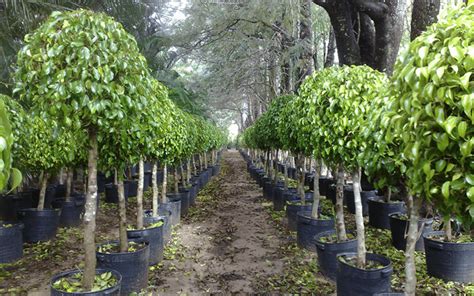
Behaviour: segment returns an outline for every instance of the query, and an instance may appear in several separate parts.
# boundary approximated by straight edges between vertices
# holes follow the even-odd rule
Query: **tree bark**
[[[186,176],[186,180],[188,184],[190,183],[191,175],[191,169],[192,171],[191,162],[189,158],[187,160],[187,167]]]
[[[313,185],[314,189],[313,190],[313,197],[312,214],[312,218],[317,219],[318,219],[319,215],[320,194],[319,184],[320,170],[320,162],[319,160],[315,160],[315,169]]]
[[[285,158],[283,165],[284,165],[284,186],[286,192],[288,189],[288,182],[289,184],[288,179],[288,154]]]
[[[164,164],[163,169],[163,177],[162,194],[162,203],[167,203],[167,183],[168,175],[167,168],[167,164]]]
[[[301,17],[300,22],[300,33],[299,40],[303,48],[299,58],[300,60],[298,72],[298,78],[295,84],[295,89],[297,90],[306,77],[312,73],[314,68],[313,51],[313,41],[311,13],[311,0],[300,0],[300,13]]]
[[[45,198],[47,187],[47,183],[49,176],[50,175],[46,172],[43,172],[42,175],[40,189],[39,199],[38,203],[37,210],[41,211],[44,210]]]
[[[425,31],[428,26],[436,22],[440,7],[440,0],[414,0],[413,5],[411,25],[411,32],[410,37],[412,41],[417,37],[424,31]]]
[[[93,285],[96,272],[96,248],[95,241],[96,221],[97,199],[97,168],[98,152],[97,135],[95,130],[89,130],[89,142],[90,146],[88,154],[88,174],[87,191],[85,209],[83,220],[84,226],[84,237],[85,263],[83,281],[83,286],[86,291],[90,291]]]
[[[181,176],[181,182],[184,187],[188,186],[187,185],[186,179],[186,175],[185,173],[183,164],[181,162],[180,166]]]
[[[66,186],[66,193],[65,200],[70,203],[71,199],[72,186],[73,180],[74,170],[71,168],[67,168]]]
[[[304,173],[303,166],[304,158],[302,155],[298,155],[296,158],[296,163],[298,183],[298,194],[300,198],[302,206],[303,205],[305,205],[305,201],[304,182]]]
[[[156,160],[153,164],[152,173],[152,213],[153,217],[158,217],[158,200],[159,196],[158,191],[158,183],[157,179],[158,171],[158,166]]]
[[[208,163],[207,152],[204,152],[204,166],[206,170],[208,167]]]
[[[118,183],[118,187],[119,209],[119,230],[120,252],[124,253],[128,251],[127,225],[126,210],[126,204],[123,179],[124,178],[120,177]]]
[[[330,67],[334,65],[335,56],[336,50],[335,38],[334,31],[334,30],[331,26],[330,34],[329,32],[328,42],[325,60],[324,67]]]
[[[414,296],[416,292],[417,279],[416,276],[415,248],[417,240],[419,236],[419,231],[418,227],[419,213],[419,199],[415,199],[412,195],[408,195],[407,200],[408,207],[409,213],[409,226],[407,236],[406,248],[405,253],[405,272],[406,276],[405,289],[405,295],[410,296]]]
[[[178,169],[176,164],[174,167],[173,173],[174,181],[174,191],[176,194],[179,193],[178,176]]]
[[[144,178],[144,163],[143,159],[139,159],[139,176],[138,180],[137,199],[137,229],[139,230],[143,229],[143,218],[144,214],[143,203]]]
[[[335,207],[336,209],[336,224],[337,238],[338,242],[342,242],[347,240],[347,236],[345,227],[344,216],[343,199],[344,177],[344,170],[342,165],[338,165],[337,172],[336,198],[336,203]]]
[[[355,209],[355,215],[357,234],[357,264],[359,268],[365,268],[366,264],[366,257],[365,236],[365,232],[363,216],[362,210],[361,193],[360,195],[361,190],[360,181],[360,168],[356,168],[358,169],[352,174]]]

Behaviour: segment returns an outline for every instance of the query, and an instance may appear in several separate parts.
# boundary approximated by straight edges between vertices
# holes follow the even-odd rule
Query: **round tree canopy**
[[[403,54],[396,65],[393,77],[393,99],[385,123],[388,140],[400,141],[403,146],[403,156],[406,162],[408,182],[411,193],[434,202],[437,208],[446,216],[455,215],[468,226],[472,226],[474,218],[474,164],[472,150],[474,143],[474,86],[472,73],[474,68],[474,4],[451,11],[440,18],[439,22],[431,26],[410,44],[408,51]]]

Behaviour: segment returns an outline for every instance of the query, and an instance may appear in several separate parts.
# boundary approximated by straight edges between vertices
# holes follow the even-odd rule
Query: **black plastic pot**
[[[385,267],[378,269],[366,270],[357,268],[339,260],[340,256],[355,256],[357,253],[343,253],[338,256],[338,266],[336,283],[337,281],[337,295],[350,295],[371,296],[377,293],[391,292],[391,276],[393,272],[393,268],[390,259],[381,255],[369,253],[366,254],[366,260],[370,260],[375,261],[383,265]]]
[[[176,196],[170,196],[168,193],[167,198],[168,196],[168,201],[169,202],[160,204],[160,207],[171,212],[170,221],[170,226],[174,226],[179,224],[181,219],[181,201],[180,197]]]
[[[105,187],[105,201],[108,203],[118,203],[119,201],[118,193],[118,189],[117,185],[113,184],[106,184]],[[124,181],[124,192],[125,198],[127,201],[129,194],[129,183]]]
[[[299,247],[304,248],[312,252],[316,252],[316,246],[314,242],[314,236],[322,232],[327,231],[334,229],[334,219],[315,219],[311,218],[311,211],[303,211],[297,213],[297,243]]]
[[[190,202],[190,207],[195,205],[196,203],[196,199],[198,192],[198,187],[197,182],[191,181],[191,187],[189,189]]]
[[[187,215],[190,205],[191,201],[190,190],[186,188],[181,187],[180,186],[179,191],[181,195],[181,217],[185,217]]]
[[[143,190],[146,191],[147,191],[150,186],[151,186],[152,182],[152,173],[150,172],[146,172],[144,175],[144,181]]]
[[[0,220],[9,221],[16,221],[17,219],[18,202],[16,202],[17,196],[13,194],[8,194],[10,195],[1,195],[0,198]]]
[[[284,210],[285,204],[286,200],[285,202],[284,196],[285,190],[283,187],[276,187],[274,188],[273,201],[273,207],[275,211],[280,211]]]
[[[213,166],[212,169],[212,176],[215,176],[219,174],[220,170],[220,166],[221,165],[217,164]]]
[[[347,208],[350,213],[355,214],[355,203],[353,189],[352,187],[348,188],[344,188],[344,196],[346,203]],[[367,216],[368,214],[368,199],[371,197],[376,197],[378,192],[374,191],[360,191],[362,207],[363,212],[363,216]]]
[[[127,230],[127,237],[130,239],[137,239],[145,241],[149,243],[149,266],[157,264],[163,260],[163,250],[164,246],[163,233],[163,228],[164,224],[157,227],[142,229],[144,230]],[[156,219],[157,221],[155,223],[161,220],[161,221],[165,222],[161,219]]]
[[[102,193],[105,192],[106,179],[105,174],[98,172],[97,175],[97,179],[98,193]]]
[[[271,200],[271,198],[273,194],[273,188],[272,181],[270,180],[268,180],[264,182],[263,187],[263,197],[267,200]]]
[[[161,220],[163,224],[162,228],[164,245],[171,240],[171,227],[170,220],[171,212],[161,207],[158,210],[159,217],[153,217],[152,215],[152,211],[150,210],[146,210],[144,214],[144,225],[147,226],[156,223]]]
[[[327,199],[332,200],[330,201],[334,204],[336,204],[336,183],[334,182],[330,184],[329,184],[326,191],[326,195]]]
[[[56,209],[45,209],[41,211],[31,208],[33,209],[23,209],[18,211],[18,216],[19,220],[23,222],[24,226],[23,234],[24,242],[31,243],[42,241],[46,241],[51,239],[55,237],[59,223],[60,211]]]
[[[23,234],[22,234],[24,227],[23,223],[19,222],[6,222],[0,221],[0,264],[13,262],[21,258],[23,254]],[[6,228],[5,225],[9,225]]]
[[[26,190],[22,192],[17,193],[19,194],[17,195],[22,199],[18,200],[17,208],[19,209],[32,208],[33,206],[33,200],[32,195],[33,197],[33,192],[30,190]],[[16,217],[16,212],[15,215]]]
[[[48,185],[46,189],[45,195],[44,208],[51,208],[52,202],[55,200],[56,196],[56,186],[54,185]],[[39,200],[40,190],[35,188],[36,189],[32,189],[32,193],[33,207],[37,207],[39,202]]]
[[[337,232],[334,230],[329,230],[315,235],[314,240],[316,246],[318,265],[321,272],[328,278],[334,281],[336,280],[337,266],[337,255],[343,253],[349,252],[353,252],[357,251],[357,240],[355,239],[349,240],[344,242],[336,243],[321,242],[320,239],[324,237],[330,236],[335,234]]]
[[[60,219],[59,224],[60,227],[78,227],[81,223],[81,215],[83,211],[84,205],[84,201],[78,200],[73,200],[68,202],[63,200],[57,200],[52,204],[54,209],[61,209]]]
[[[64,184],[57,184],[55,188],[55,199],[60,199],[65,197],[66,195],[66,185]]]
[[[291,231],[297,231],[297,213],[303,211],[311,211],[312,205],[311,203],[307,203],[304,205],[288,203],[286,206],[286,214],[288,221],[288,229]]]
[[[424,234],[424,242],[426,258],[427,271],[429,275],[448,281],[452,281],[464,283],[474,283],[474,242],[468,243],[460,243],[444,242],[430,238],[430,236],[444,236],[444,231],[436,231]]]
[[[403,213],[393,213],[389,215],[390,219],[390,226],[393,246],[399,250],[406,250],[406,235],[408,231],[409,221],[398,217]],[[424,245],[423,234],[433,231],[432,227],[433,221],[432,217],[427,219],[419,219],[418,226],[419,231],[421,231],[420,235],[416,243],[415,248],[416,251],[424,251]]]
[[[288,177],[292,179],[296,179],[297,177],[297,169],[293,167],[288,167],[287,169],[287,173]]]
[[[147,242],[146,246],[134,252],[118,253],[102,253],[98,251],[96,252],[97,262],[97,268],[111,269],[115,270],[122,275],[121,290],[121,295],[128,295],[133,292],[138,292],[148,287],[148,272],[150,249]],[[107,242],[113,244],[117,244],[117,242]]]
[[[117,279],[117,284],[110,288],[104,290],[93,292],[65,292],[57,290],[53,288],[53,283],[54,283],[62,278],[71,276],[78,273],[83,271],[77,270],[72,270],[64,272],[54,275],[52,279],[50,284],[51,296],[79,296],[83,295],[92,296],[119,296],[121,291],[121,287],[122,277],[120,273],[114,270],[110,269],[96,269],[96,274],[101,274],[107,272],[111,272],[113,276]]]
[[[327,196],[328,192],[328,189],[331,184],[335,184],[335,181],[332,179],[325,176],[319,178],[319,185],[320,195],[325,196]]]
[[[402,213],[406,213],[406,208],[404,202],[395,201],[388,203],[384,202],[383,197],[372,197],[368,199],[369,221],[369,225],[370,225],[376,228],[383,229],[390,229],[390,214],[399,212]]]
[[[125,194],[126,198],[131,197],[135,197],[137,196],[138,186],[138,181],[136,180],[125,180],[124,182],[124,186]]]

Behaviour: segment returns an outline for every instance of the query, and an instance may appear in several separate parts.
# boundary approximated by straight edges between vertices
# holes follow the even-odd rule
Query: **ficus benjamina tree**
[[[462,223],[466,232],[474,239],[474,165],[472,161],[472,148],[474,144],[474,86],[473,81],[474,57],[474,48],[471,43],[474,38],[474,3],[467,6],[461,6],[440,16],[439,21],[431,26],[411,43],[407,51],[400,56],[394,70],[391,101],[384,119],[387,140],[401,144],[410,201],[410,223],[408,232],[406,256],[406,274],[407,278],[406,291],[409,295],[414,295],[416,286],[414,249],[418,230],[418,207],[420,198],[433,203],[445,220],[445,240],[452,240],[452,233],[450,220],[452,216]]]
[[[95,231],[96,227],[97,174],[98,144],[98,133],[119,134],[123,127],[129,124],[126,119],[128,114],[137,114],[146,108],[150,88],[141,86],[150,83],[151,79],[145,59],[140,53],[136,42],[133,37],[124,30],[122,26],[107,15],[84,10],[62,12],[53,12],[49,18],[33,32],[25,36],[24,45],[18,54],[16,69],[14,76],[15,84],[14,94],[18,95],[23,105],[28,106],[40,116],[44,115],[51,118],[66,129],[83,129],[88,135],[88,185],[84,218],[84,235],[85,263],[83,285],[85,289],[91,289],[95,275],[96,261]]]
[[[367,125],[370,112],[379,110],[382,102],[380,95],[388,80],[385,75],[366,66],[344,66],[328,68],[315,73],[306,80],[300,94],[304,99],[299,100],[304,106],[296,107],[298,100],[294,103],[294,110],[307,110],[300,123],[307,128],[302,127],[303,132],[311,132],[311,140],[314,154],[338,167],[337,177],[336,226],[339,241],[347,240],[344,223],[343,210],[343,192],[344,170],[349,171],[352,175],[356,213],[356,220],[358,247],[357,265],[361,268],[365,266],[366,253],[364,228],[360,190],[360,179],[361,165],[358,154],[366,148],[366,143],[362,134]],[[311,130],[306,127],[316,127]]]
[[[298,194],[303,205],[305,204],[304,179],[304,170],[303,172],[304,157],[312,154],[310,147],[306,146],[304,141],[296,132],[300,116],[295,108],[296,108],[295,102],[297,98],[296,96],[287,96],[288,100],[281,112],[278,118],[278,123],[277,128],[278,136],[282,144],[284,150],[290,151],[294,155],[296,156],[296,164],[298,172]]]
[[[2,192],[6,189],[12,190],[20,185],[22,178],[20,171],[12,166],[13,160],[12,149],[14,146],[15,136],[18,132],[18,126],[10,123],[10,118],[12,115],[16,117],[21,111],[21,107],[17,104],[19,111],[14,109],[10,112],[9,104],[12,100],[10,97],[0,94],[0,167],[0,192]]]

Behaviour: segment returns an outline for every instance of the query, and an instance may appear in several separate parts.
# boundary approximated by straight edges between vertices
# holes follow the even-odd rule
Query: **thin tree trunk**
[[[336,212],[336,224],[337,238],[338,242],[342,242],[347,240],[347,236],[345,226],[344,218],[343,199],[344,176],[344,170],[342,165],[338,165],[337,174],[336,197],[336,206],[335,204]]]
[[[168,175],[167,168],[167,164],[164,164],[163,169],[163,177],[162,194],[162,203],[167,203],[167,183]]]
[[[304,182],[304,175],[303,166],[304,158],[302,155],[298,155],[296,159],[296,164],[298,175],[297,173],[298,183],[298,194],[300,198],[302,206],[303,205],[305,205],[305,201]]]
[[[408,195],[407,201],[408,199],[409,219],[409,226],[407,236],[406,248],[405,253],[405,273],[406,277],[405,288],[405,295],[410,296],[414,296],[416,292],[417,279],[416,276],[415,248],[419,233],[418,225],[419,217],[419,203],[418,199],[414,199],[413,195]]]
[[[183,164],[181,163],[180,167],[181,175],[181,180],[183,187],[186,187],[187,185],[186,179],[186,175],[185,173]]]
[[[72,184],[73,180],[73,176],[74,172],[72,168],[68,168],[67,170],[66,187],[66,194],[65,198],[66,202],[70,202],[71,200]]]
[[[444,224],[445,240],[448,242],[452,240],[452,233],[451,220],[449,216],[448,218],[444,220]]]
[[[204,164],[206,170],[208,167],[208,165],[207,152],[204,152]]]
[[[143,218],[144,214],[143,203],[144,178],[144,163],[143,159],[139,159],[139,176],[138,180],[137,199],[137,229],[139,230],[143,229]]]
[[[174,191],[176,194],[179,193],[178,175],[178,169],[176,165],[175,164],[173,172],[174,174],[173,173],[174,179]]]
[[[64,183],[64,168],[61,168],[59,174],[59,179],[58,181],[60,185],[63,185]]]
[[[122,178],[120,178],[120,179],[117,186],[118,186],[119,208],[119,230],[120,252],[124,253],[128,251],[127,227],[126,209],[126,205],[124,187],[124,183]]]
[[[334,65],[334,63],[336,48],[334,32],[334,30],[331,26],[327,48],[327,53],[324,65],[325,69],[326,67],[330,67]]]
[[[319,215],[318,209],[319,211],[320,197],[319,181],[320,171],[320,162],[319,160],[315,160],[315,170],[313,188],[314,186],[313,195],[312,216],[312,218],[317,219],[318,219]]]
[[[83,219],[84,223],[84,239],[83,243],[85,252],[85,263],[83,281],[83,286],[86,291],[90,291],[92,289],[96,272],[96,247],[95,243],[96,221],[97,199],[97,170],[98,152],[97,135],[95,131],[89,129],[89,140],[90,146],[88,154],[88,175],[85,211]]]
[[[197,175],[197,169],[196,164],[195,155],[192,156],[192,160],[193,174],[196,175]]]
[[[186,180],[188,184],[190,183],[191,175],[191,162],[189,158],[187,160],[187,169]]]
[[[158,217],[158,200],[159,196],[158,191],[158,183],[157,179],[158,171],[158,166],[156,160],[153,164],[152,173],[152,205],[153,217]]]
[[[277,166],[278,162],[278,150],[276,150],[274,154],[274,178],[273,182],[275,185],[278,181],[278,164]]]
[[[356,168],[358,169],[352,174],[353,182],[353,186],[355,209],[355,215],[357,234],[357,266],[360,268],[365,268],[366,264],[366,258],[365,235],[365,231],[363,218],[361,197],[360,174],[360,168]]]
[[[41,211],[44,210],[45,199],[47,187],[47,183],[49,176],[50,175],[46,172],[43,172],[41,180],[41,184],[40,189],[39,199],[38,203],[37,210]]]

